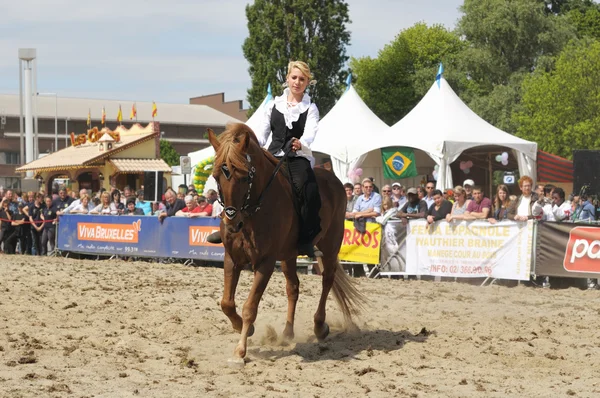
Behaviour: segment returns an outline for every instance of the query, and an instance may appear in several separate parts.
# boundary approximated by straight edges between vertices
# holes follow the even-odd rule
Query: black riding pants
[[[321,203],[318,187],[315,175],[309,161],[303,157],[288,157],[287,165],[291,175],[293,185],[296,192],[296,197],[299,198],[300,226],[300,230],[299,243],[310,243],[321,230],[320,224],[321,222],[319,214]]]

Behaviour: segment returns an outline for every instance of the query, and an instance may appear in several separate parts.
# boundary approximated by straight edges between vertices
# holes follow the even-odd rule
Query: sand
[[[249,341],[248,363],[241,370],[227,366],[238,338],[219,306],[222,289],[222,269],[139,262],[81,260],[12,256],[0,256],[0,397],[119,397],[274,396],[299,397],[352,396],[387,397],[503,397],[507,396],[542,397],[568,396],[588,397],[600,395],[600,292],[574,289],[550,290],[527,287],[479,286],[450,282],[357,279],[359,287],[371,304],[357,321],[360,331],[344,331],[341,314],[332,298],[328,304],[328,318],[332,334],[319,344],[312,334],[312,318],[320,291],[320,276],[302,275],[294,342],[285,343],[280,336],[285,322],[286,299],[284,277],[276,272],[260,305],[255,334]],[[252,275],[244,272],[238,293],[238,309],[247,295]]]

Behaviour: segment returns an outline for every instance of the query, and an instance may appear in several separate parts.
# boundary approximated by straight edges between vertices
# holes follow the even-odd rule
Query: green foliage
[[[600,5],[592,2],[585,2],[585,3],[576,8],[571,9],[567,14],[568,19],[574,26],[579,36],[582,37],[588,36],[596,39],[600,39]]]
[[[537,142],[540,149],[571,159],[573,149],[600,149],[600,97],[597,92],[600,85],[600,69],[597,64],[600,57],[600,42],[587,39],[571,43],[566,47],[556,62],[556,69],[551,72],[537,72],[524,80],[523,87],[522,110],[515,115],[515,121],[519,123],[518,135],[523,138]]]
[[[248,101],[252,109],[256,109],[265,98],[267,85],[271,83],[274,95],[280,95],[287,75],[287,66],[290,60],[303,60],[309,64],[317,84],[309,88],[309,94],[318,106],[322,117],[328,112],[343,91],[347,72],[343,69],[347,59],[346,48],[350,40],[350,34],[346,27],[349,22],[347,2],[341,0],[255,0],[253,4],[246,6],[249,35],[243,45],[243,53],[249,64],[249,73],[252,80],[252,86],[248,91]]]
[[[177,152],[169,141],[162,139],[160,141],[160,155],[163,160],[170,166],[176,166],[180,164],[180,156],[178,152]]]

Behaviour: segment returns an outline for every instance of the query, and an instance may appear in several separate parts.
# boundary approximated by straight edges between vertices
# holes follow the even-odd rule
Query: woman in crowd
[[[398,209],[395,205],[393,200],[390,196],[386,195],[386,196],[382,198],[382,215],[375,218],[376,222],[382,225],[386,225],[387,221],[393,217],[398,213]]]
[[[427,220],[428,224],[432,224],[437,221],[445,219],[447,215],[451,213],[452,209],[452,203],[446,200],[445,201],[442,191],[438,189],[439,190],[434,190],[433,195],[434,202],[428,210],[427,215]]]
[[[42,256],[47,255],[48,251],[48,242],[50,245],[51,251],[53,251],[55,246],[56,221],[57,217],[57,208],[53,205],[51,196],[47,196],[45,199],[46,206],[41,215],[42,220],[44,220],[42,236],[41,254]]]
[[[89,207],[88,209],[90,199],[88,195],[84,194],[80,199],[80,204],[78,205],[69,212],[72,214],[88,214],[89,212]]]
[[[111,194],[112,202],[110,206],[111,206],[111,214],[113,215],[122,214],[124,211],[125,207],[121,200],[121,195],[120,190],[117,189],[113,190]]]
[[[90,214],[98,214],[107,215],[111,214],[112,209],[111,206],[110,197],[109,193],[106,191],[104,192],[103,192],[100,199],[101,203],[90,212]]]
[[[212,216],[212,205],[208,203],[207,198],[201,195],[197,197],[198,208],[199,207],[200,208],[199,213],[200,216]]]
[[[166,212],[166,206],[161,202],[153,202],[152,205],[152,211],[151,215],[155,216],[159,216],[161,213]]]
[[[29,221],[32,223],[30,228],[31,232],[32,245],[32,249],[35,255],[41,255],[41,242],[43,226],[43,221],[41,217],[43,210],[43,193],[36,193],[34,201],[29,207]]]
[[[508,220],[508,215],[511,208],[513,204],[510,200],[510,194],[509,190],[507,186],[503,184],[498,186],[496,196],[495,195],[492,217],[488,218],[488,220],[492,225],[499,221]]]
[[[0,204],[0,219],[2,220],[0,223],[0,245],[4,244],[4,251],[10,255],[10,251],[7,243],[7,239],[12,232],[12,218],[13,214],[9,209],[9,200],[5,197]]]
[[[20,254],[32,254],[27,252],[28,243],[30,235],[30,226],[27,215],[24,211],[25,205],[22,201],[18,205],[18,212],[13,215],[11,224],[13,228],[12,232],[6,240],[7,249],[7,253],[11,254],[15,254],[17,245],[18,242],[20,249]]]
[[[470,200],[467,199],[467,193],[462,186],[459,185],[454,188],[453,192],[453,196],[455,200],[452,208],[451,213],[446,216],[446,220],[450,222],[450,221],[455,220],[460,220],[464,219],[464,214],[469,204]]]

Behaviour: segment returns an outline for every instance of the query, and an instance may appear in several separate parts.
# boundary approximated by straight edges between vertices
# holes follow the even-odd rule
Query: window
[[[4,186],[5,190],[8,189],[20,189],[21,185],[20,182],[20,178],[16,177],[5,177],[4,180]]]
[[[20,165],[20,154],[17,152],[5,152],[6,160],[6,164],[13,165]]]

